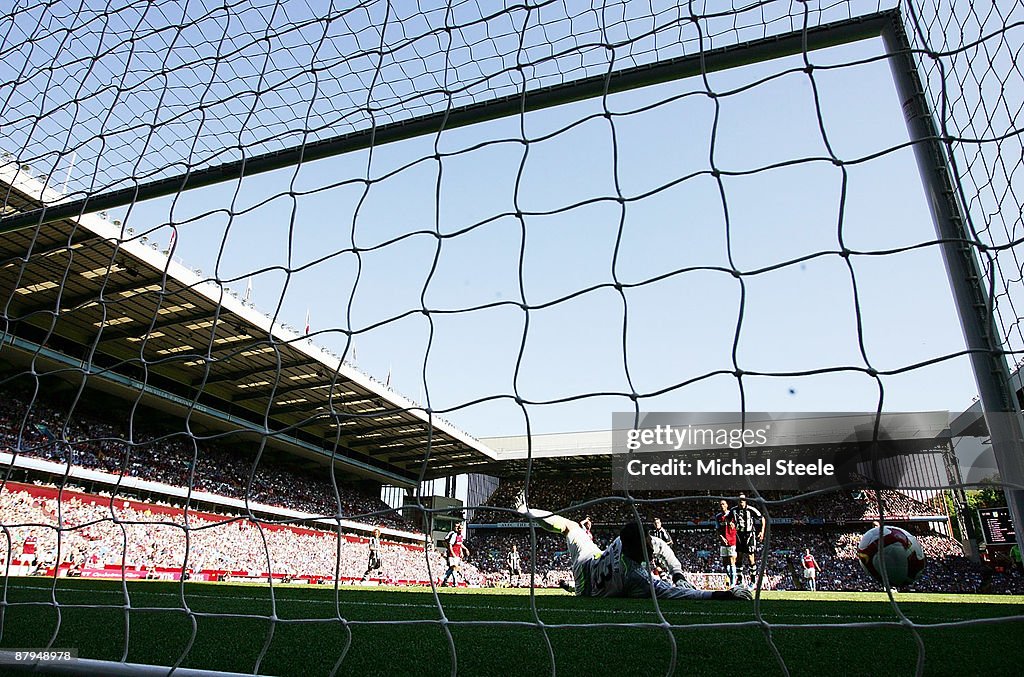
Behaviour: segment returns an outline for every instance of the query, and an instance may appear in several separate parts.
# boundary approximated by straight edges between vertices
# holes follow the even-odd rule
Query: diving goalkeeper
[[[547,511],[530,508],[526,505],[525,494],[521,493],[517,499],[516,508],[518,512],[536,521],[547,530],[564,535],[567,541],[577,596],[650,598],[652,585],[658,599],[692,599],[749,600],[753,597],[749,590],[738,586],[726,591],[707,591],[694,589],[684,578],[678,560],[664,541],[648,536],[635,521],[628,522],[621,530],[619,536],[602,552],[579,523]],[[661,560],[672,574],[674,585],[651,576],[647,563],[653,558]]]

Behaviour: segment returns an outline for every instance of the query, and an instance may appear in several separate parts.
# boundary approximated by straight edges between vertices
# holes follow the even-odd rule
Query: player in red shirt
[[[448,568],[441,583],[441,587],[445,586],[450,576],[454,588],[457,584],[457,575],[460,571],[462,559],[469,556],[469,550],[464,544],[462,523],[456,523],[454,529],[448,533],[445,539],[446,545],[446,556],[448,563]],[[462,579],[466,580],[464,574]]]
[[[721,511],[712,518],[716,529],[717,540],[720,547],[720,554],[728,579],[728,584],[730,588],[736,585],[737,576],[736,557],[737,532],[734,514],[730,509],[726,500],[722,499],[720,503]]]
[[[627,522],[609,546],[602,551],[587,534],[581,524],[552,512],[531,508],[527,505],[525,493],[520,493],[515,502],[517,512],[537,522],[542,528],[565,536],[573,573],[573,582],[567,589],[579,596],[644,598],[654,596],[659,599],[752,600],[752,592],[740,586],[726,591],[697,590],[685,579],[678,560],[663,540],[648,535],[637,521]],[[673,584],[652,576],[650,567],[656,560],[673,574]]]
[[[819,567],[815,559],[809,549],[805,549],[805,553],[802,557],[803,571],[804,580],[808,590],[812,591],[816,591],[816,574]]]

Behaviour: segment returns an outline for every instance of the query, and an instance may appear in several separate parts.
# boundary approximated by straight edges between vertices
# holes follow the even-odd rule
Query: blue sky
[[[457,129],[114,210],[109,215],[162,244],[177,226],[176,258],[243,293],[251,277],[256,307],[300,329],[308,311],[315,341],[341,354],[353,332],[357,366],[434,409],[476,436],[567,431],[608,428],[612,412],[633,408],[629,397],[593,394],[639,392],[643,410],[834,411],[964,409],[977,391],[966,359],[951,359],[876,380],[857,371],[790,375],[845,367],[899,370],[964,349],[940,253],[934,245],[883,256],[852,256],[853,274],[837,254],[801,259],[842,246],[865,253],[910,247],[936,238],[891,78],[879,39],[811,53],[811,77],[799,56]],[[594,42],[620,40],[614,67],[693,52],[695,34],[678,2],[656,0],[649,3],[605,3],[600,12],[588,4],[547,2],[492,19],[483,34],[474,1],[392,6],[384,43],[397,49],[375,67],[386,2],[368,2],[321,22],[328,3],[240,3],[229,18],[213,3],[153,3],[111,12],[97,4],[78,10],[30,7],[0,21],[0,116],[15,154],[59,184],[76,156],[69,189],[124,183],[137,171],[177,172],[183,157],[197,168],[237,157],[224,147],[243,142],[249,155],[300,142],[304,126],[320,139],[367,124],[362,106],[370,89],[382,122],[445,105],[438,95],[398,105],[409,92],[492,76],[456,102],[520,90],[516,60],[533,62],[522,71],[529,88],[608,70],[609,53]],[[752,3],[737,15],[702,22],[713,47],[794,29],[809,6],[812,24],[878,9],[860,1],[835,4]],[[664,30],[645,38],[651,8]],[[965,40],[982,33],[972,17],[963,24]],[[731,272],[773,267],[777,269],[737,279]],[[517,406],[515,394],[526,400],[565,403]],[[735,367],[772,376],[732,376]],[[542,60],[563,49],[564,59]]]
[[[645,395],[718,370],[731,370],[741,288],[731,273],[706,269],[677,274],[627,290],[625,307],[618,292],[607,287],[554,303],[575,292],[615,281],[634,284],[689,267],[733,267],[747,271],[837,248],[841,203],[843,241],[850,250],[879,251],[929,241],[935,237],[910,149],[893,150],[908,140],[886,62],[814,72],[818,105],[807,74],[798,70],[746,89],[752,82],[802,66],[800,57],[710,75],[711,98],[698,78],[613,96],[606,103],[615,116],[610,125],[599,99],[375,148],[289,170],[244,179],[231,218],[226,214],[236,182],[135,206],[127,224],[140,231],[173,221],[178,224],[177,258],[244,291],[250,273],[278,266],[293,269],[290,279],[278,269],[252,276],[256,306],[300,328],[308,307],[317,342],[342,352],[347,328],[356,331],[357,365],[416,400],[424,398],[423,365],[432,406],[476,436],[524,433],[526,418],[511,400],[466,405],[501,393],[541,401],[632,389]],[[778,373],[866,365],[859,348],[851,276],[842,258],[832,254],[744,278],[746,297],[735,357],[742,370]],[[892,255],[853,257],[866,355],[876,370],[898,369],[964,348],[938,249],[931,247]],[[875,410],[881,395],[876,381],[860,372],[743,378],[747,410]],[[886,410],[960,409],[968,405],[976,391],[966,360],[956,359],[883,379]],[[526,408],[534,433],[609,428],[611,411],[631,409],[628,398],[608,396]],[[741,407],[739,380],[720,374],[642,401],[644,410],[732,410]],[[812,53],[816,67],[878,55],[880,41]],[[815,113],[819,105],[831,152],[846,164],[846,198],[841,201],[843,171],[825,159],[768,169],[772,164],[830,156]],[[429,323],[423,314],[393,319],[422,306],[463,313],[435,314],[428,357]],[[406,238],[362,255],[358,286],[352,236],[360,248]],[[476,225],[466,233],[444,239],[433,271],[438,239],[424,230],[448,234]],[[715,167],[727,173],[720,185],[710,173],[713,138]],[[526,329],[519,282],[532,309]],[[531,142],[524,161],[521,124]],[[368,162],[372,186],[363,194]]]

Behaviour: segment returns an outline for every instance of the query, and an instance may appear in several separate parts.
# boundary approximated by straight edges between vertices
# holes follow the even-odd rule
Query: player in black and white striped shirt
[[[731,512],[736,525],[737,537],[737,557],[740,561],[742,569],[739,583],[753,586],[756,575],[755,556],[758,542],[763,541],[764,537],[766,520],[757,508],[747,505],[746,497],[741,494],[739,498],[739,505],[732,508]]]
[[[674,545],[674,542],[668,530],[664,528],[660,518],[656,517],[654,520],[654,526],[649,532],[651,536],[658,538],[665,542],[666,545],[670,547]]]
[[[509,585],[513,587],[519,583],[518,578],[522,573],[520,555],[515,544],[513,544],[510,552],[507,554],[506,561],[509,574]]]
[[[378,528],[374,530],[368,543],[369,547],[368,560],[367,568],[361,580],[366,582],[372,572],[382,569],[381,550],[380,540],[381,530]]]

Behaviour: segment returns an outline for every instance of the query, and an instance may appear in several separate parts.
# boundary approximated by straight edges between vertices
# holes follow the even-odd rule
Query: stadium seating
[[[863,531],[880,515],[875,492],[866,490],[843,490],[793,501],[777,491],[764,494],[766,500],[779,502],[769,506],[770,515],[781,523],[773,525],[767,550],[765,587],[798,590],[803,584],[799,556],[810,547],[821,567],[819,589],[865,590],[877,587],[862,570],[856,559],[856,546]],[[902,523],[918,535],[930,563],[912,591],[970,592],[1024,592],[1024,576],[1010,570],[1002,574],[968,560],[959,541],[928,529],[937,522]],[[622,522],[633,517],[629,505],[618,497],[607,477],[533,477],[530,483],[530,503],[557,511],[577,521],[589,515],[596,526],[593,534],[599,545],[611,541]],[[636,504],[642,519],[650,525],[656,515],[675,533],[675,552],[687,572],[710,572],[722,570],[709,520],[717,500],[694,497],[666,502],[667,494],[655,492],[633,492],[633,497],[657,502]],[[530,571],[530,536],[526,529],[479,528],[473,531],[478,566],[494,583],[507,584],[505,556],[514,543],[522,555],[523,572]],[[569,575],[563,538],[537,530],[536,572],[548,583]],[[522,482],[502,482],[483,508],[475,512],[473,522],[484,525],[517,520],[510,511],[515,496],[522,490]],[[915,500],[894,490],[883,490],[882,502],[887,520],[945,516],[941,508]]]
[[[194,580],[267,580],[316,583],[333,582],[337,566],[339,583],[357,582],[365,571],[368,549],[366,535],[345,533],[339,549],[337,532],[249,521],[237,515],[189,511],[186,530],[184,511],[176,506],[117,498],[47,485],[30,485],[8,482],[0,492],[0,511],[8,528],[0,536],[0,567],[10,558],[11,574],[76,575],[86,577],[179,579],[184,571]],[[382,569],[370,579],[377,582],[423,585],[440,578],[446,568],[442,557],[436,550],[429,553],[430,571],[421,546],[383,540]],[[463,567],[473,583],[479,581],[474,566]],[[57,521],[64,527],[58,547]],[[25,541],[33,543],[27,555]]]
[[[122,574],[121,561],[127,576],[173,578],[190,569],[194,578],[274,578],[317,582],[334,576],[337,538],[335,532],[255,524],[236,515],[190,514],[190,560],[184,561],[185,534],[180,508],[165,503],[126,501],[112,514],[110,497],[81,493],[65,494],[60,513],[65,525],[88,524],[85,528],[65,531],[59,558],[56,554],[56,530],[35,528],[38,554],[29,562],[20,552],[32,529],[14,526],[10,532],[11,559],[25,572],[39,568],[97,576]],[[250,482],[254,458],[237,447],[173,436],[155,426],[135,432],[135,444],[128,444],[126,430],[95,415],[79,412],[69,423],[53,401],[10,391],[0,402],[0,450],[71,464],[186,487],[192,477],[192,489],[316,514],[333,515],[339,513],[330,480],[262,458]],[[775,523],[767,549],[765,587],[788,589],[802,586],[798,557],[809,547],[821,565],[819,588],[837,590],[871,589],[873,585],[856,562],[856,543],[865,526],[880,513],[875,491],[845,490],[794,501],[779,493],[765,493]],[[537,585],[554,587],[571,577],[563,538],[537,530],[535,556],[527,529],[472,529],[468,543],[474,556],[467,568],[474,584],[507,585],[506,556],[514,543],[521,554],[524,574],[535,570]],[[578,519],[591,515],[598,544],[612,540],[620,524],[633,517],[629,505],[612,489],[609,477],[533,477],[530,486],[531,502]],[[711,497],[670,497],[658,492],[633,492],[641,518],[650,523],[656,515],[676,534],[676,552],[688,572],[715,572],[721,568],[707,522],[714,507]],[[923,591],[966,592],[1021,592],[1024,578],[1014,571],[1000,572],[968,561],[957,541],[932,531],[924,521],[916,529],[930,563],[912,589]],[[9,484],[0,495],[5,524],[57,524],[56,497],[44,489]],[[421,549],[391,542],[381,580],[421,583],[444,572],[444,561],[434,552],[429,575]],[[413,525],[383,503],[340,482],[341,515],[356,518],[377,513],[365,523],[411,530]],[[479,526],[518,520],[511,506],[523,483],[504,480],[471,521]],[[918,502],[896,491],[881,492],[887,520],[943,516],[943,507]],[[341,552],[341,581],[358,579],[365,568],[366,546],[363,536],[347,534]],[[268,572],[263,538],[272,563]]]
[[[589,514],[597,524],[619,524],[633,516],[628,503],[612,485],[610,477],[534,477],[530,484],[530,500],[532,504],[561,512],[567,516],[578,520]],[[769,507],[773,517],[784,517],[804,522],[818,520],[828,523],[874,520],[878,518],[880,511],[875,492],[857,490],[833,492],[792,501],[782,492],[763,492],[765,500],[780,502]],[[717,499],[709,497],[702,501],[699,494],[690,494],[687,500],[678,500],[681,494],[647,491],[633,491],[632,497],[649,503],[636,503],[641,518],[650,522],[656,515],[666,523],[681,525],[705,522],[717,509]],[[501,482],[484,507],[474,513],[473,522],[478,523],[509,522],[514,497],[523,489],[522,481]],[[882,497],[885,514],[889,519],[945,515],[944,506],[921,503],[895,490],[883,490]]]
[[[187,487],[219,495],[317,514],[359,518],[360,515],[372,515],[361,520],[369,524],[414,530],[413,523],[390,509],[379,497],[367,496],[339,480],[340,510],[326,472],[315,474],[294,469],[267,455],[262,457],[250,482],[256,451],[255,446],[228,446],[211,442],[196,442],[179,431],[174,436],[154,425],[135,430],[135,444],[127,444],[128,434],[125,428],[79,410],[70,422],[55,404],[42,397],[32,398],[25,394],[8,391],[0,401],[0,452],[18,450],[20,454],[65,463],[70,459],[73,465],[160,482],[174,486]],[[197,460],[195,476],[191,474],[193,459]],[[30,401],[31,409],[26,421],[25,413]]]
[[[821,568],[817,584],[821,590],[870,590],[878,588],[861,569],[856,559],[856,546],[861,533],[836,529],[798,526],[774,529],[768,544],[764,587],[771,589],[801,589],[803,582],[799,559],[805,548],[811,548]],[[957,541],[945,536],[918,534],[928,559],[928,565],[920,579],[907,589],[923,592],[991,592],[1021,594],[1024,589],[1024,577],[1013,572],[995,573],[987,567],[970,562]],[[522,556],[523,574],[529,574],[532,565],[529,534],[525,530],[474,530],[472,541],[476,554],[475,562],[486,579],[497,586],[509,584],[505,557],[514,543]],[[721,567],[712,532],[705,530],[674,531],[675,551],[686,572],[720,572]],[[538,531],[536,568],[539,584],[554,587],[561,579],[571,578],[563,538]],[[595,539],[600,545],[609,542],[615,535],[614,530],[595,530]]]

